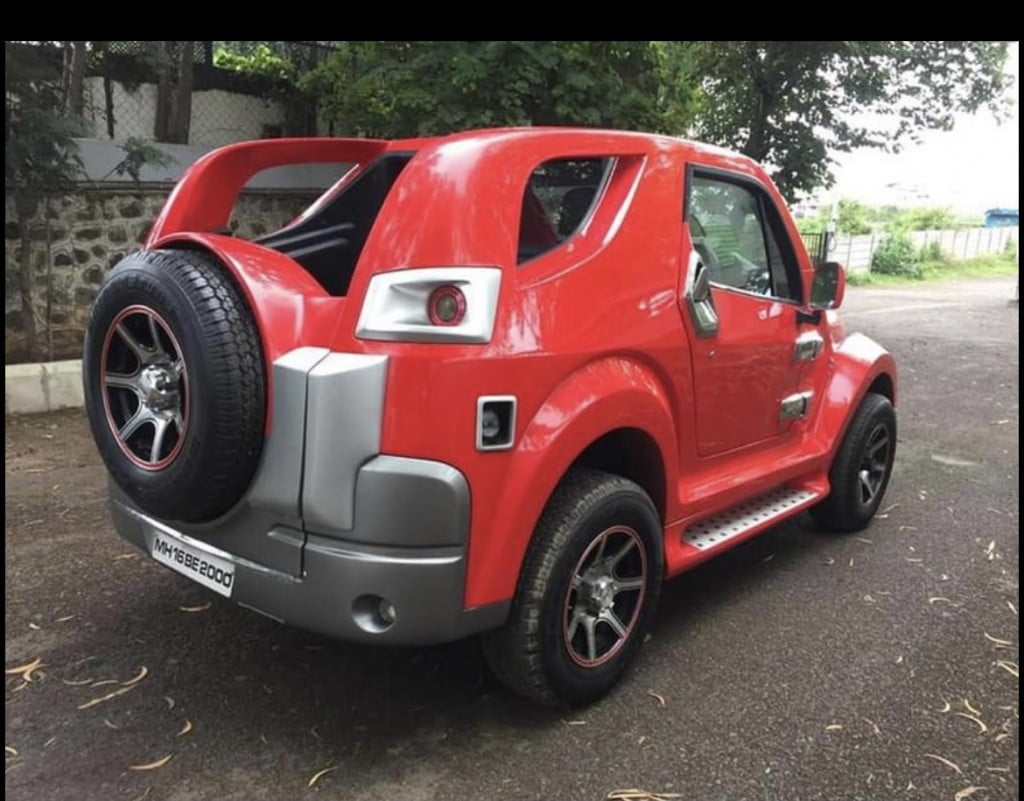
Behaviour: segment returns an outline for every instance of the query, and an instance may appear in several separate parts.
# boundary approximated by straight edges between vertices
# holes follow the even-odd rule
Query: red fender
[[[841,338],[834,341],[831,356],[833,372],[820,407],[816,430],[824,435],[832,435],[833,439],[827,444],[828,460],[830,464],[860,403],[876,380],[883,376],[887,377],[894,406],[896,402],[897,373],[895,360],[880,344],[860,333],[854,333],[843,337],[841,331],[836,331]]]
[[[659,448],[666,473],[667,503],[672,508],[675,504],[678,459],[677,435],[664,381],[648,366],[628,357],[612,357],[588,364],[559,385],[525,427],[503,481],[494,508],[481,509],[474,506],[474,517],[485,514],[489,524],[473,528],[487,533],[488,542],[471,543],[466,594],[466,608],[512,598],[525,553],[546,502],[569,466],[587,447],[609,431],[619,428],[636,428],[650,435]]]

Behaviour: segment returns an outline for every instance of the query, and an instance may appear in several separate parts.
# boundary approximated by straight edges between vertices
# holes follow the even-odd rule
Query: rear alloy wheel
[[[241,498],[254,476],[262,449],[265,418],[266,377],[261,342],[253,315],[228,270],[212,254],[191,250],[156,250],[131,253],[109,273],[94,301],[86,331],[83,356],[83,380],[86,408],[96,445],[113,480],[138,508],[158,517],[189,522],[207,522],[229,511]]]
[[[660,518],[649,496],[635,483],[619,476],[586,468],[575,468],[566,476],[550,498],[525,557],[516,595],[505,627],[483,636],[484,652],[495,675],[516,692],[543,703],[577,705],[595,700],[611,690],[637,654],[655,609],[662,578],[663,565]]]

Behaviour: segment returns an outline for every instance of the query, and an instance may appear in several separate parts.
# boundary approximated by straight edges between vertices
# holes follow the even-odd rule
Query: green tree
[[[695,137],[737,149],[770,167],[778,187],[791,201],[797,192],[832,185],[830,154],[865,146],[895,149],[925,129],[951,129],[957,112],[973,112],[987,105],[998,114],[1006,107],[1005,92],[1011,80],[1005,71],[1008,42],[748,42],[702,42],[691,45],[693,76],[702,89],[702,102],[694,132]],[[883,128],[859,124],[857,115],[864,112],[888,115],[895,124]]]
[[[351,135],[394,137],[439,134],[468,128],[510,125],[582,125],[680,132],[692,117],[695,96],[686,83],[687,51],[681,44],[659,42],[372,42],[346,42],[328,63],[308,74],[301,85],[323,99],[323,109],[339,132]]]

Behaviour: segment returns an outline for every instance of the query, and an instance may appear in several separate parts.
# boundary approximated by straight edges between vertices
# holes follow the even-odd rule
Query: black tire
[[[811,508],[810,512],[815,521],[825,529],[844,533],[862,530],[868,525],[879,507],[891,477],[897,441],[896,414],[889,399],[879,394],[868,393],[858,408],[837,453],[830,471],[831,492],[823,501]],[[867,450],[878,445],[883,434],[887,438],[888,446],[883,458],[876,450],[878,470],[870,471],[866,480],[873,484],[877,479],[877,490],[867,499],[867,490],[862,483],[861,472],[869,467]]]
[[[192,250],[156,250],[131,253],[114,268],[103,283],[91,309],[84,342],[83,379],[86,408],[96,445],[113,479],[141,509],[159,517],[191,522],[209,521],[228,511],[239,499],[254,475],[262,448],[266,400],[266,378],[260,337],[253,316],[242,294],[221,263],[210,254]],[[114,430],[128,431],[126,420],[156,396],[139,390],[139,377],[149,365],[118,330],[124,327],[148,359],[174,363],[176,372],[158,374],[159,386],[173,393],[180,408],[173,410],[174,399],[144,409],[159,408],[160,415],[178,415],[172,423],[151,417],[131,434],[120,438]],[[108,389],[109,382],[129,373],[135,388]],[[157,444],[158,422],[167,428]]]
[[[641,646],[657,604],[663,574],[662,523],[651,499],[637,484],[619,476],[595,470],[579,468],[571,470],[553,494],[539,522],[524,561],[517,590],[506,625],[483,636],[484,653],[495,675],[513,691],[546,704],[580,705],[601,698],[619,680]],[[581,650],[590,642],[585,631],[569,642],[570,596],[582,605],[580,591],[570,589],[571,579],[602,533],[614,530],[625,544],[637,538],[620,564],[631,560],[633,567],[640,565],[644,572],[633,577],[644,588],[630,606],[629,590],[622,594],[631,623],[624,638],[602,624],[602,641],[618,638],[618,645],[609,646],[603,663],[585,667],[576,661],[583,655],[572,656],[573,642],[582,643]]]

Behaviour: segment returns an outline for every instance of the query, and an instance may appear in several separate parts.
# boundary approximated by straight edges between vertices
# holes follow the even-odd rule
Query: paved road
[[[862,538],[819,535],[805,518],[783,525],[669,585],[654,631],[637,668],[610,698],[586,710],[567,714],[538,709],[509,696],[488,677],[473,642],[421,650],[381,650],[336,643],[277,625],[217,598],[202,612],[211,595],[135,555],[112,534],[103,505],[104,478],[79,412],[9,421],[6,432],[6,663],[9,669],[41,657],[33,684],[9,675],[5,693],[6,791],[11,799],[357,799],[601,799],[615,789],[638,788],[703,801],[714,799],[959,799],[973,785],[972,801],[1018,798],[1018,678],[1005,668],[1018,662],[1018,310],[1008,305],[1013,280],[991,280],[902,290],[855,289],[848,296],[847,322],[888,344],[902,365],[901,449],[884,513]],[[87,686],[80,681],[129,680],[144,666],[148,674],[118,697],[80,708],[123,685]],[[171,754],[170,762],[152,771],[129,770]],[[336,766],[308,789],[314,773]]]

